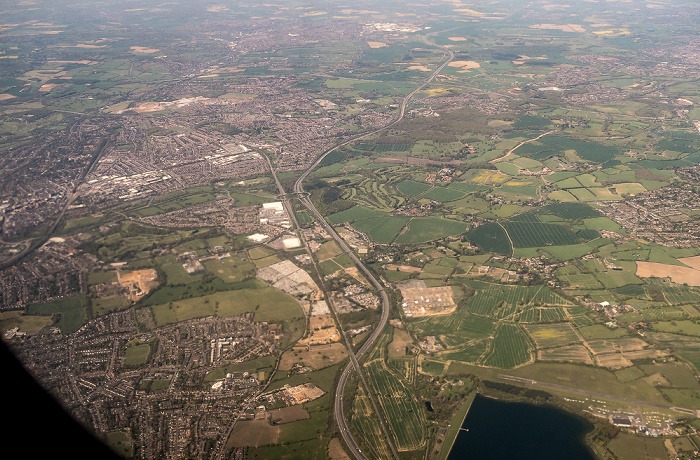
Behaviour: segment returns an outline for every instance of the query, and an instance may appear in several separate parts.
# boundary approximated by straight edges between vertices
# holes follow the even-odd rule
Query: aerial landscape
[[[700,32],[700,8],[696,0],[474,1],[298,2],[18,0],[0,6],[0,329],[3,345],[64,412],[113,453],[123,458],[270,459],[390,459],[519,458],[499,450],[502,444],[535,444],[538,455],[520,458],[700,459]],[[546,437],[517,437],[505,423],[520,417]],[[20,401],[21,410],[40,418],[42,408]],[[551,446],[553,438],[573,439],[577,445]]]

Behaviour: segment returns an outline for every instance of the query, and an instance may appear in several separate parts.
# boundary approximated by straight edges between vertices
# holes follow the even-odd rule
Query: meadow
[[[56,314],[60,315],[57,325],[63,334],[69,334],[78,330],[85,322],[85,313],[84,308],[86,300],[85,295],[78,295],[30,305],[27,311],[28,315],[50,316]]]
[[[272,287],[266,287],[258,289],[243,289],[216,293],[199,297],[151,306],[157,326],[179,322],[195,318],[209,316],[234,316],[249,312],[255,312],[254,320],[275,322],[290,320],[302,317],[303,313],[299,304],[294,298]]]

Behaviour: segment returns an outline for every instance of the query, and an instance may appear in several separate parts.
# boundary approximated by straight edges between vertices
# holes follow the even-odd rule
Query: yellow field
[[[472,16],[484,16],[485,14],[486,13],[479,12],[471,9],[465,8],[460,8],[453,11]]]
[[[427,93],[428,97],[431,97],[450,92],[449,91],[449,89],[445,88],[431,88],[423,91],[423,92]],[[429,71],[430,69],[425,68]],[[417,66],[413,66],[411,67],[415,67]]]
[[[473,178],[472,182],[482,185],[486,185],[491,184],[496,185],[501,184],[509,180],[511,176],[508,176],[497,171],[490,171],[486,170],[479,173],[479,175]]]
[[[665,264],[649,262],[644,262],[638,261],[636,275],[643,278],[653,277],[664,278],[669,277],[673,282],[681,284],[686,283],[691,286],[700,286],[700,271],[694,268]]]
[[[431,71],[431,69],[423,65],[412,65],[407,68],[410,70],[417,70],[427,72]]]
[[[135,52],[141,53],[150,54],[160,51],[159,49],[156,49],[139,46],[131,46],[130,49]]]
[[[630,35],[630,31],[628,29],[624,28],[615,28],[613,29],[595,31],[592,33],[599,35],[611,37],[614,37],[626,35]]]
[[[700,270],[700,256],[693,256],[695,257],[691,257],[678,259],[680,262],[694,269],[699,270]]]
[[[552,24],[536,24],[528,27],[535,29],[555,30],[559,30],[567,32],[585,32],[584,28],[577,24],[566,24],[562,25]]]
[[[448,64],[449,67],[454,67],[463,69],[458,72],[464,72],[481,67],[479,63],[475,61],[453,61]]]
[[[532,185],[535,183],[531,181],[512,180],[512,181],[507,182],[507,184],[505,185],[512,186],[521,186]]]

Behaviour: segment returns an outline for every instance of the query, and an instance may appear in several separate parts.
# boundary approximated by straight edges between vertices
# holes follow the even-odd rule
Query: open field
[[[676,333],[700,337],[700,324],[689,320],[681,320],[679,321],[662,321],[654,323],[654,329],[663,332]]]
[[[674,363],[666,363],[648,364],[640,365],[639,367],[645,375],[652,376],[659,373],[661,375],[667,380],[671,386],[677,388],[700,389],[700,384],[693,373],[686,364],[678,362]]]
[[[368,379],[375,391],[379,405],[393,436],[396,447],[399,451],[409,451],[418,449],[424,446],[427,440],[427,435],[425,427],[426,423],[424,413],[407,382],[397,376],[387,368],[381,361],[376,360],[365,364]]]
[[[678,259],[678,261],[688,266],[697,270],[700,270],[700,256],[693,256],[695,257],[690,257],[682,258]]]
[[[526,363],[532,359],[531,351],[532,347],[526,336],[516,324],[501,323],[497,330],[489,352],[483,360],[484,365],[507,369],[519,366]]]
[[[430,217],[416,217],[408,222],[406,231],[401,233],[395,240],[396,243],[410,244],[430,241],[448,236],[457,235],[463,233],[466,229],[466,225],[462,222],[442,218]]]
[[[270,422],[274,425],[278,425],[296,421],[309,419],[310,417],[309,413],[305,410],[301,404],[287,407],[270,411]]]
[[[406,356],[406,350],[413,342],[410,336],[404,329],[393,328],[393,337],[388,347],[388,358],[401,358]]]
[[[513,242],[513,245],[518,248],[556,246],[561,245],[570,245],[578,243],[578,238],[589,239],[597,238],[599,236],[596,232],[592,234],[579,235],[572,232],[565,227],[560,225],[552,224],[529,222],[508,222],[503,224]]]
[[[687,284],[691,286],[700,286],[700,270],[692,268],[674,265],[638,261],[636,275],[640,277],[647,278],[651,277],[664,278],[669,277],[674,283],[683,284]]]
[[[227,283],[237,282],[254,275],[254,270],[253,265],[249,262],[243,261],[233,254],[231,257],[220,259],[215,259],[204,261],[203,264],[207,271],[213,274],[223,281]]]
[[[50,316],[25,315],[18,311],[9,311],[7,312],[0,312],[0,329],[4,331],[19,327],[19,331],[29,334],[33,334],[38,332],[45,327],[54,324]]]
[[[376,414],[369,399],[364,393],[361,388],[358,388],[358,393],[353,402],[353,411],[351,420],[352,426],[359,434],[363,446],[363,450],[368,451],[368,454],[373,455],[377,458],[390,458],[392,454],[388,444],[387,444]]]
[[[79,295],[77,296],[67,297],[47,302],[34,304],[30,305],[27,312],[29,315],[50,316],[54,314],[60,314],[60,318],[57,324],[63,334],[68,334],[74,332],[80,328],[85,323],[85,314],[84,310],[85,300],[85,295]]]
[[[242,289],[234,291],[220,292],[209,295],[158,305],[152,306],[156,324],[161,325],[184,321],[189,319],[213,315],[222,317],[239,315],[246,312],[255,312],[255,321],[281,321],[301,317],[303,313],[299,304],[294,298],[272,287],[257,289]]]
[[[420,195],[430,189],[432,187],[428,184],[423,182],[418,182],[410,180],[404,180],[396,185],[398,190],[405,195],[414,196]]]
[[[150,345],[146,344],[141,344],[139,345],[131,346],[126,349],[124,363],[128,366],[132,366],[137,367],[147,362],[147,358],[151,350]]]
[[[378,243],[391,243],[408,222],[411,219],[407,217],[397,217],[391,216],[389,217],[377,217],[358,221],[352,224],[355,229],[365,233],[373,240]]]
[[[270,426],[267,420],[245,420],[237,423],[233,431],[226,444],[226,448],[237,447],[256,447],[278,443],[280,433],[280,426]]]
[[[496,223],[489,223],[475,228],[467,233],[468,240],[477,245],[481,249],[486,252],[492,252],[509,255],[512,254],[513,249],[506,233],[502,226]]]
[[[558,361],[593,365],[594,363],[587,349],[582,345],[570,345],[568,346],[539,350],[537,356],[538,360],[547,361]]]
[[[611,329],[602,325],[599,324],[595,325],[579,328],[579,331],[584,338],[588,340],[595,339],[611,339],[621,337],[627,335],[627,331],[619,328],[615,329]]]
[[[344,345],[338,342],[323,345],[319,345],[308,347],[296,347],[286,352],[282,357],[280,364],[280,370],[290,370],[295,363],[299,363],[314,370],[318,370],[340,362],[348,356]]]
[[[554,324],[530,324],[523,327],[535,342],[537,348],[553,348],[571,344],[580,340],[570,323],[558,323]]]
[[[358,205],[357,205],[349,209],[328,216],[328,221],[334,224],[364,220],[376,217],[382,217],[387,215],[386,213],[370,208]]]
[[[657,438],[641,437],[625,433],[621,433],[609,443],[610,450],[621,460],[639,460],[644,459],[648,460],[669,458],[667,452],[664,446],[664,440]]]

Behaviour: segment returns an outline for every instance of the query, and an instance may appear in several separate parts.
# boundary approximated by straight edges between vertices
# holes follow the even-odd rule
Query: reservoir
[[[522,460],[531,459],[544,460],[548,459],[591,460],[596,458],[584,442],[585,434],[594,428],[584,419],[555,408],[521,403],[505,402],[476,395],[447,460],[472,459],[515,459]]]

